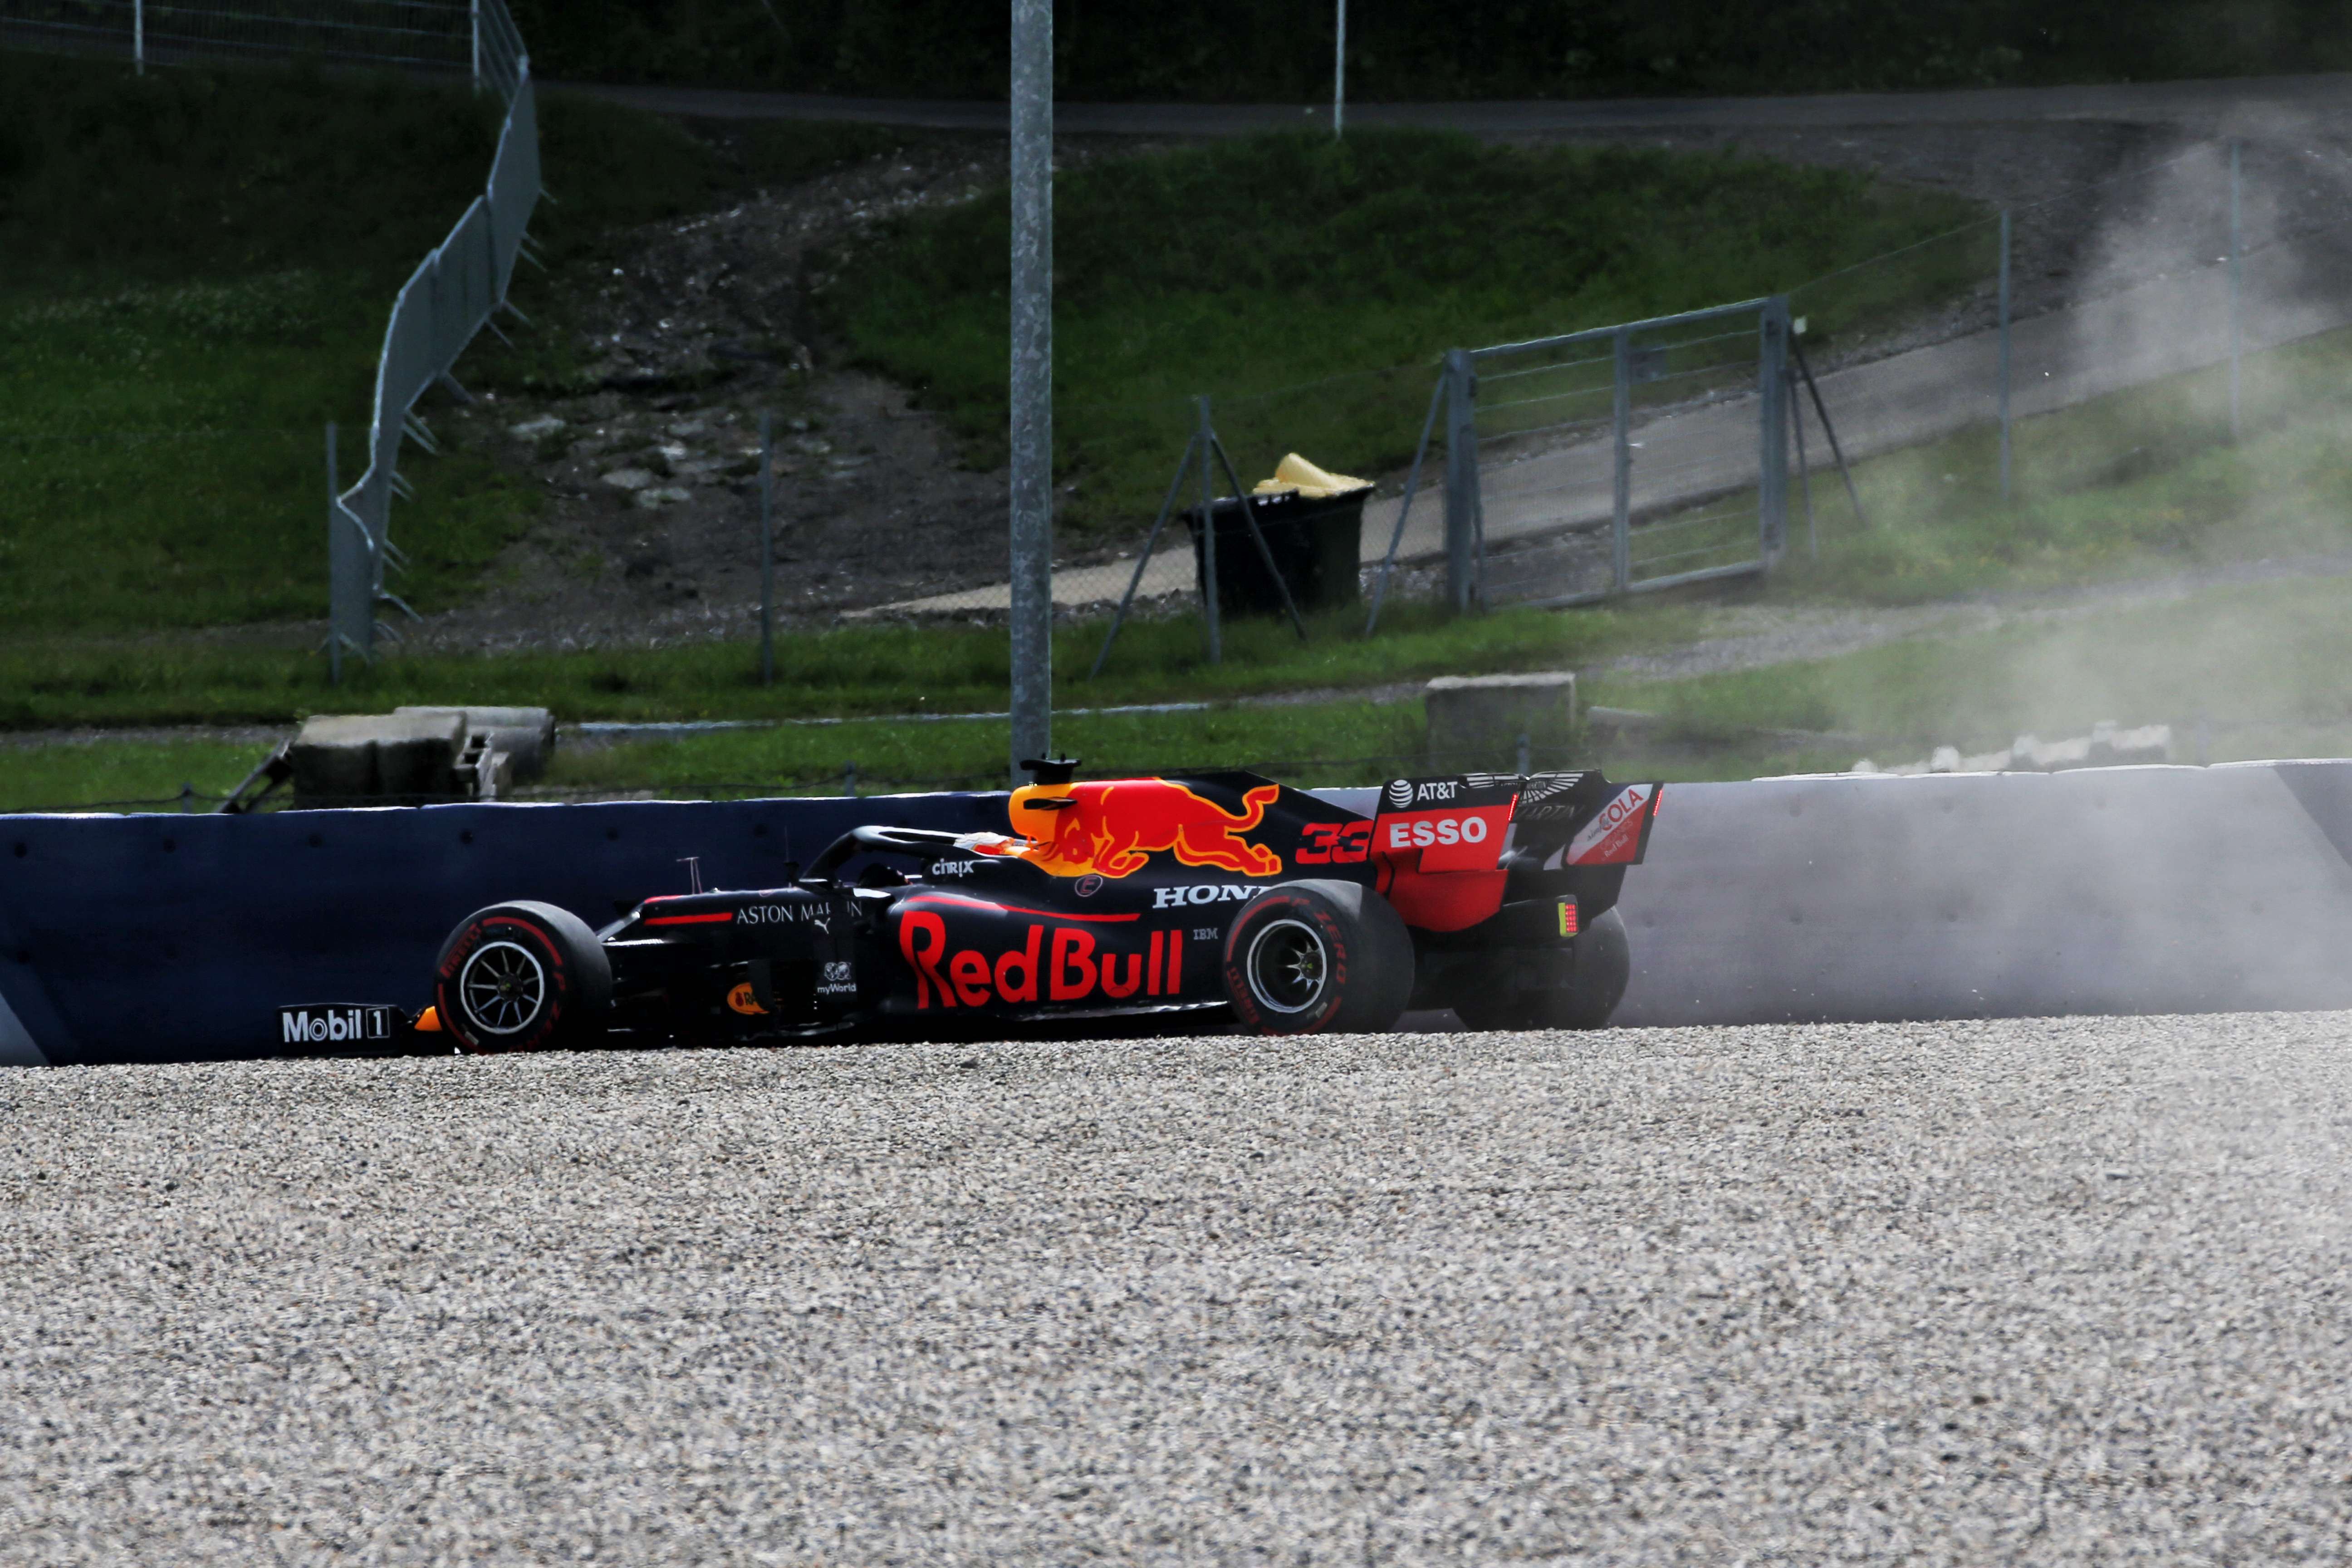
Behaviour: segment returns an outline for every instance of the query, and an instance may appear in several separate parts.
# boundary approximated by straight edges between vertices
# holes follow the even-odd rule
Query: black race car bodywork
[[[1009,797],[1009,834],[955,835],[874,825],[846,835],[782,887],[650,898],[601,931],[547,904],[499,904],[469,917],[446,942],[435,975],[435,1025],[478,1052],[585,1043],[606,1032],[707,1045],[852,1034],[867,1027],[947,1029],[1096,1016],[1230,1008],[1244,1026],[1273,1034],[1388,1028],[1407,1007],[1454,1007],[1472,1027],[1601,1026],[1625,985],[1628,954],[1614,905],[1625,868],[1641,860],[1661,795],[1658,784],[1612,785],[1596,772],[1402,779],[1385,784],[1370,817],[1245,773],[1073,783],[1069,764],[1036,764],[1037,782]]]

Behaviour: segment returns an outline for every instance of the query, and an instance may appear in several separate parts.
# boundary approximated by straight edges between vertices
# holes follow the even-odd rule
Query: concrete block
[[[1442,763],[1449,763],[1448,753],[1504,752],[1515,747],[1523,733],[1538,747],[1562,747],[1571,742],[1575,709],[1575,677],[1570,670],[1508,675],[1435,678],[1424,689],[1429,752]]]
[[[486,734],[492,748],[509,754],[514,781],[527,783],[541,776],[556,744],[555,722],[551,711],[543,708],[505,707],[443,708],[404,706],[394,710],[396,716],[417,714],[457,714],[463,717],[467,735]]]
[[[458,710],[429,710],[391,715],[318,715],[307,720],[289,752],[298,806],[457,799],[455,770],[466,736],[465,721]]]

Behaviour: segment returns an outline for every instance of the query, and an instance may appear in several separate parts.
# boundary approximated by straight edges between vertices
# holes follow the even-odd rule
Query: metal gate
[[[1706,580],[1761,573],[1786,543],[1790,317],[1783,295],[1738,304],[1449,354],[1441,388],[1446,413],[1445,531],[1449,588],[1457,609],[1512,602],[1559,607]]]

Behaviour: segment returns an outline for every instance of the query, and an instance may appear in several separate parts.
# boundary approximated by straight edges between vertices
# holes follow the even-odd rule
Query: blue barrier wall
[[[279,1003],[380,1000],[416,1010],[429,1001],[431,966],[447,932],[472,910],[510,898],[547,900],[601,926],[619,901],[688,889],[684,856],[698,857],[707,887],[776,886],[789,858],[811,859],[838,834],[865,822],[966,831],[1005,830],[1003,795],[945,795],[714,803],[626,803],[577,805],[475,805],[255,816],[0,816],[0,1059],[64,1063],[218,1059],[273,1053]]]
[[[2352,1006],[2352,763],[2315,763],[1907,778],[1798,778],[1668,787],[1644,865],[1627,875],[1622,903],[1635,972],[1617,1022],[1654,1026]],[[0,816],[0,1062],[214,1059],[273,1052],[278,1004],[342,999],[423,1006],[438,943],[466,913],[501,899],[542,899],[601,925],[618,901],[686,889],[690,855],[709,886],[764,887],[860,822],[979,832],[1006,827],[1001,793],[740,802],[451,806],[257,816]],[[1327,791],[1352,808],[1369,808],[1370,791]]]

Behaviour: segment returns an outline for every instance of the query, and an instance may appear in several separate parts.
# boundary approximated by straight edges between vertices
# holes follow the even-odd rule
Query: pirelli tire
[[[613,984],[609,958],[589,926],[569,911],[546,903],[518,901],[485,907],[461,921],[443,944],[436,968],[434,1004],[443,1026],[465,1051],[479,1054],[563,1048],[583,1044],[601,1031],[611,1005]]]
[[[1478,1030],[1539,1029],[1595,1030],[1606,1027],[1630,981],[1630,945],[1622,918],[1613,907],[1594,919],[1575,940],[1574,980],[1569,987],[1542,991],[1466,994],[1454,1000],[1454,1010],[1467,1026]]]
[[[1415,964],[1412,938],[1401,917],[1381,895],[1356,883],[1318,879],[1285,883],[1262,892],[1243,908],[1229,929],[1223,950],[1223,979],[1237,1018],[1246,1026],[1269,1036],[1376,1032],[1391,1029],[1411,998]]]

